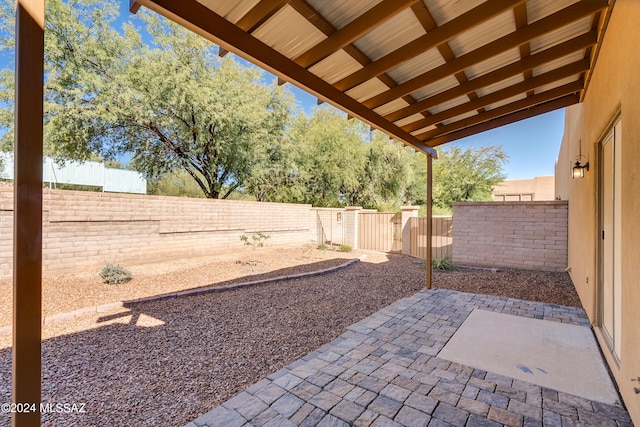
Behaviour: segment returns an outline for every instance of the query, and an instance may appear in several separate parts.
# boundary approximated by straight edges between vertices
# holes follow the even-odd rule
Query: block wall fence
[[[564,271],[567,267],[568,251],[567,247],[568,235],[568,201],[534,201],[532,202],[488,202],[454,203],[453,212],[453,262],[461,265],[506,267],[511,268],[550,271]]]
[[[382,250],[377,247],[367,248],[365,233],[380,233],[379,228],[359,229],[359,215],[372,212],[356,207],[329,209],[306,205],[89,192],[43,189],[43,274],[48,275],[97,269],[110,262],[126,266],[245,249],[239,236],[260,231],[272,236],[265,242],[269,246],[290,246],[313,242],[350,245],[354,248]],[[453,227],[453,262],[462,265],[562,271],[567,267],[567,202],[491,202],[454,204]],[[13,184],[0,182],[0,279],[10,278],[12,274],[13,214]],[[409,242],[414,241],[426,244],[426,238],[420,239],[420,228],[411,226],[417,219],[417,207],[403,207],[401,231],[392,235],[394,239],[402,235],[402,252],[420,257],[421,252],[413,250]],[[431,242],[436,254],[441,242],[436,240]],[[452,243],[447,241],[447,253]]]
[[[100,268],[108,262],[129,266],[139,263],[170,260],[188,256],[200,256],[244,248],[240,235],[260,231],[272,236],[266,243],[270,246],[299,245],[316,239],[316,217],[310,213],[311,205],[267,203],[107,193],[55,190],[43,189],[43,271],[46,275]],[[13,183],[0,183],[0,279],[12,276],[13,202]]]

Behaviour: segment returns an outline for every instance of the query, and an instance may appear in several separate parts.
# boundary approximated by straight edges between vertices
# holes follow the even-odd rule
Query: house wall
[[[540,202],[475,202],[453,203],[453,262],[460,265],[502,267],[525,269],[537,269],[547,271],[565,271],[567,264],[567,202],[544,201]]]
[[[556,168],[556,195],[569,202],[569,232],[568,261],[571,268],[571,276],[585,308],[592,322],[605,357],[617,382],[621,395],[636,425],[640,425],[640,394],[634,393],[634,387],[640,387],[640,382],[630,380],[640,375],[640,222],[637,218],[640,207],[640,119],[640,3],[636,0],[616,0],[595,68],[583,102],[566,110],[565,131]],[[621,295],[621,348],[618,361],[613,355],[599,327],[598,250],[600,235],[598,220],[599,145],[616,116],[621,118],[621,142],[622,152],[619,172],[621,176]],[[570,179],[570,168],[580,150],[580,146],[591,167],[583,179]]]
[[[119,263],[125,266],[149,262],[170,260],[187,256],[201,256],[244,247],[239,236],[259,231],[271,236],[264,244],[271,246],[299,245],[316,239],[316,216],[309,205],[268,203],[88,192],[45,189],[43,197],[43,273],[50,274],[79,271],[101,267],[108,262]],[[12,277],[13,200],[13,184],[0,183],[0,278]]]
[[[542,201],[555,199],[554,176],[541,176],[529,179],[517,180],[507,180],[497,184],[492,189],[492,197],[494,201]]]

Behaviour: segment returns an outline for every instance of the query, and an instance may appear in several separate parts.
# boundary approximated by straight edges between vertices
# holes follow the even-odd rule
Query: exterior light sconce
[[[580,179],[584,178],[584,170],[589,171],[589,162],[587,161],[586,163],[582,164],[580,163],[579,158],[578,158],[573,166],[572,171],[572,177],[573,179],[580,178]]]
[[[584,178],[584,170],[589,171],[589,164],[588,160],[583,164],[579,161],[585,157],[581,153],[581,140],[579,140],[579,154],[576,159],[575,164],[573,165],[571,174],[573,179],[579,178],[580,179]]]

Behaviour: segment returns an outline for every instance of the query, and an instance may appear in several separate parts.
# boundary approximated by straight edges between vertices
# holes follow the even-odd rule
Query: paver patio
[[[472,311],[478,309],[589,327],[589,321],[582,309],[478,294],[471,294],[439,289],[421,291],[409,298],[402,299],[353,325],[338,338],[252,386],[240,394],[191,422],[186,426],[349,426],[525,426],[633,426],[629,416],[623,407],[593,401],[526,382],[441,359],[436,356]]]

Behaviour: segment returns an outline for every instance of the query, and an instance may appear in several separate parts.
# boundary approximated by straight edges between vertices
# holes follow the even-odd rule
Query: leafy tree
[[[134,154],[130,165],[153,181],[170,171],[183,170],[194,180],[207,198],[225,198],[247,181],[252,172],[269,159],[269,150],[282,136],[289,119],[292,98],[283,88],[261,86],[259,71],[240,66],[231,59],[220,59],[208,41],[152,13],[141,11],[137,21],[154,40],[150,46],[143,41],[142,33],[131,24],[126,24],[121,35],[111,26],[117,15],[117,5],[101,0],[48,0],[47,4],[45,112],[45,148],[47,153],[62,159],[86,159],[94,152],[105,158],[113,158],[125,152]],[[0,82],[1,101],[5,99],[10,111],[13,106],[9,93],[14,89],[5,71]],[[0,125],[9,130],[3,137],[5,145],[13,139],[6,117],[13,114],[2,113]],[[5,40],[0,46],[10,45]]]
[[[314,204],[316,206],[342,206],[359,202],[352,196],[360,185],[366,163],[366,147],[363,143],[364,127],[361,122],[354,120],[347,120],[343,114],[328,108],[318,108],[311,117],[298,114],[289,132],[290,140],[296,142],[297,149],[292,153],[293,161],[296,166],[295,178],[297,201]]]
[[[505,179],[502,168],[509,158],[501,146],[486,146],[478,148],[473,147],[466,149],[456,146],[451,146],[438,151],[439,159],[433,162],[433,202],[435,206],[446,209],[451,209],[453,203],[461,201],[476,201],[491,200],[491,187]]]
[[[371,133],[371,142],[365,144],[365,166],[359,181],[359,185],[349,196],[351,204],[355,204],[368,208],[374,208],[392,210],[399,208],[403,203],[403,190],[407,187],[410,176],[410,164],[413,151],[408,149],[401,143],[395,140],[389,140],[388,136],[378,131]]]
[[[157,195],[172,196],[192,197],[196,198],[200,197],[204,197],[204,194],[199,186],[186,171],[180,170],[174,170],[165,174],[159,179],[147,182],[147,194]]]

